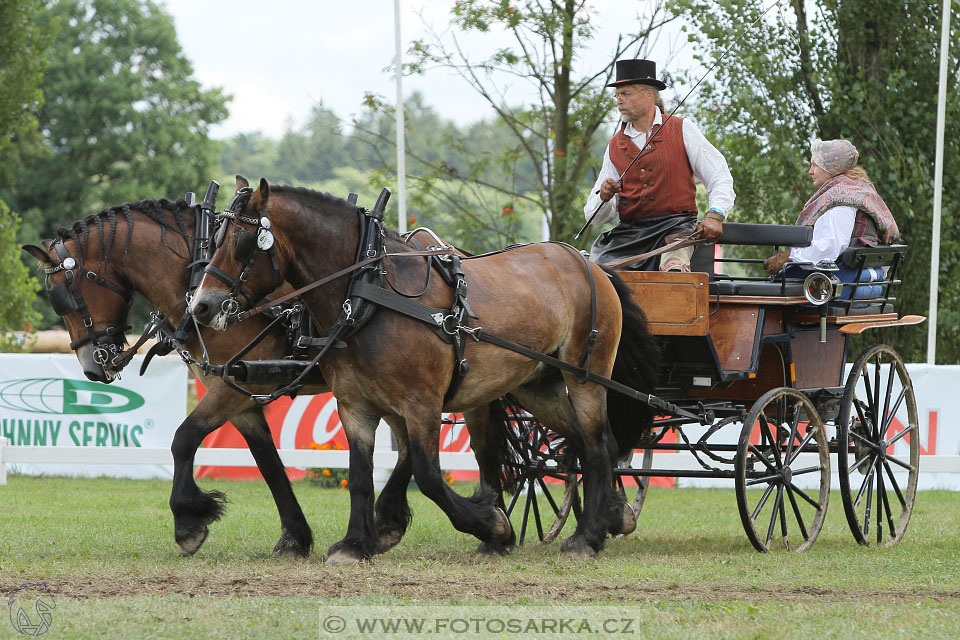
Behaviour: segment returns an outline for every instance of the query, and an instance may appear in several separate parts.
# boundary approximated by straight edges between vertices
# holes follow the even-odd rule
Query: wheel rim
[[[579,512],[579,493],[577,489],[577,475],[564,471],[570,464],[565,441],[529,414],[511,406],[507,408],[511,421],[511,429],[508,435],[511,465],[520,478],[506,507],[506,513],[509,518],[517,508],[522,509],[517,545],[523,545],[528,534],[535,531],[540,542],[552,542],[561,531],[571,511]],[[544,481],[549,476],[564,482],[563,496],[557,500],[550,491],[551,484]]]
[[[757,550],[765,552],[777,549],[800,551],[808,549],[815,541],[823,525],[829,498],[830,465],[828,444],[822,421],[810,400],[800,392],[787,388],[771,390],[757,401],[746,416],[739,441],[735,465],[736,492],[741,520],[748,538]]]
[[[903,537],[912,514],[919,471],[919,433],[916,401],[911,380],[903,362],[895,350],[886,345],[874,345],[861,354],[851,369],[846,383],[837,425],[838,453],[838,468],[845,515],[854,538],[862,545],[893,546]],[[898,413],[906,418],[905,424],[896,417]]]

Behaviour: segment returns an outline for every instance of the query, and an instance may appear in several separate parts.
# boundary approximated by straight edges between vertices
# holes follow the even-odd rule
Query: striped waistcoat
[[[619,216],[621,221],[655,215],[697,212],[695,179],[683,142],[681,117],[670,117],[663,126],[656,125],[651,133],[652,142],[623,177],[623,188],[619,195]],[[639,152],[632,139],[624,133],[625,123],[609,142],[610,157],[618,172],[622,173]]]

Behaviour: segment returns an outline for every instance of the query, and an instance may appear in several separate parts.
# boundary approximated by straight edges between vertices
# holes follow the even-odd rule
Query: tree
[[[407,173],[407,204],[408,226],[430,226],[446,240],[468,250],[477,252],[498,248],[516,241],[539,239],[539,223],[517,206],[520,184],[532,184],[532,174],[521,155],[511,158],[504,150],[515,143],[511,134],[501,122],[480,121],[462,129],[453,122],[442,119],[433,108],[425,104],[421,93],[413,93],[405,102],[405,142]],[[353,132],[348,142],[348,152],[354,163],[370,172],[369,186],[389,184],[396,174],[395,127],[395,107],[370,94],[367,98],[364,112],[353,124]]]
[[[52,28],[43,28],[34,21],[43,4],[38,0],[8,0],[0,6],[0,86],[4,87],[0,93],[0,154],[5,155],[15,138],[36,128],[36,113],[42,103],[42,94],[38,86],[42,78],[45,61],[43,53],[53,36]],[[17,350],[19,345],[10,332],[23,329],[36,321],[37,315],[30,306],[39,286],[20,259],[20,249],[16,240],[20,218],[0,199],[0,282],[5,283],[0,293],[0,351]],[[0,178],[10,170],[5,162],[0,167]]]
[[[582,76],[575,72],[578,53],[596,34],[591,22],[592,11],[585,0],[558,0],[554,2],[495,0],[463,0],[455,3],[450,24],[461,33],[503,31],[511,35],[516,44],[500,49],[484,60],[473,61],[460,46],[454,34],[448,41],[439,35],[412,43],[415,59],[409,70],[418,72],[437,67],[455,70],[495,111],[500,121],[509,131],[513,142],[504,149],[500,162],[505,168],[521,156],[533,170],[533,183],[499,188],[504,198],[520,198],[519,206],[531,208],[548,218],[551,239],[571,241],[583,222],[582,207],[587,190],[593,182],[590,170],[598,167],[601,158],[596,154],[594,139],[615,105],[604,87],[613,76],[614,62],[633,48],[641,55],[652,42],[648,37],[672,19],[656,1],[646,17],[637,19],[637,30],[611,44],[609,63]],[[496,78],[511,77],[532,86],[539,99],[528,105],[511,104]]]
[[[698,107],[701,122],[720,139],[736,183],[738,220],[791,223],[813,190],[806,175],[811,138],[848,138],[858,147],[862,164],[897,218],[904,242],[910,244],[900,296],[902,313],[927,313],[940,28],[940,3],[932,0],[826,0],[813,6],[800,0],[790,0],[789,11],[768,14],[756,24],[704,84]],[[699,30],[690,35],[691,42],[699,43],[701,60],[708,65],[717,59],[743,28],[758,19],[763,8],[745,0],[716,3],[699,0],[676,0],[674,8]],[[960,228],[946,223],[942,233],[938,362],[956,362],[960,357],[960,284],[954,276],[960,264]],[[944,203],[956,202],[960,196],[960,106],[956,100],[960,51],[960,33],[952,34],[944,177]],[[903,328],[892,339],[907,359],[923,359],[926,339],[923,329]]]
[[[179,46],[171,18],[150,0],[59,0],[51,4],[37,19],[42,28],[58,23],[61,31],[48,53],[49,65],[41,87],[46,101],[39,114],[39,132],[34,140],[24,140],[18,146],[19,163],[4,195],[24,217],[24,227],[31,234],[49,234],[54,227],[110,205],[146,197],[175,196],[206,182],[215,165],[219,146],[208,138],[208,127],[226,117],[225,98],[219,89],[202,90]]]
[[[288,130],[279,142],[277,168],[279,172],[278,178],[296,184],[327,180],[333,177],[335,168],[339,166],[342,161],[345,149],[345,142],[341,133],[339,117],[320,103],[313,107],[310,117],[304,127],[298,131]]]

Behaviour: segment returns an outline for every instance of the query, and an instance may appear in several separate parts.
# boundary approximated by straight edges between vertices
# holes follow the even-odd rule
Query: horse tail
[[[649,394],[655,389],[660,361],[660,349],[656,338],[648,330],[644,311],[632,300],[630,288],[614,271],[604,267],[620,299],[623,319],[621,336],[611,379],[632,388]],[[612,390],[608,390],[607,397],[608,418],[617,444],[618,458],[622,458],[634,449],[640,437],[652,428],[654,415],[652,407],[645,403]]]

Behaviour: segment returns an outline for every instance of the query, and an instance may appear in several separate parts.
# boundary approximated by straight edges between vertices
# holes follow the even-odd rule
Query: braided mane
[[[82,265],[85,261],[91,224],[95,225],[97,229],[100,269],[115,239],[118,214],[122,214],[127,223],[126,242],[124,248],[124,262],[126,263],[128,250],[132,237],[134,220],[132,210],[140,211],[162,228],[162,243],[176,253],[174,249],[167,244],[165,234],[168,229],[184,238],[185,243],[193,234],[186,229],[183,215],[190,207],[182,198],[175,201],[165,199],[146,199],[140,201],[113,206],[75,222],[69,227],[61,227],[56,230],[57,240],[73,240],[78,249],[78,260]],[[164,214],[168,212],[174,213],[172,223]],[[108,232],[103,228],[106,220]]]

